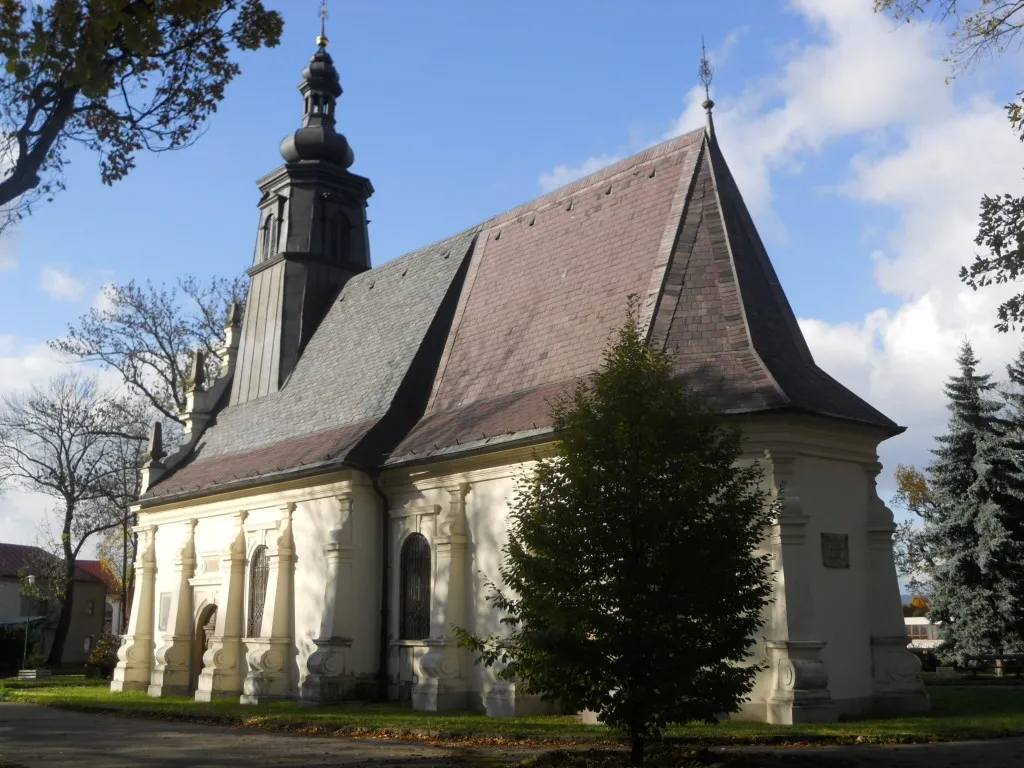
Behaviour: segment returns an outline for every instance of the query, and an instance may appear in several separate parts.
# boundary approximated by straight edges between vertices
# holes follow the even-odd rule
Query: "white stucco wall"
[[[867,609],[868,598],[866,516],[868,496],[867,480],[863,467],[854,463],[811,457],[798,459],[797,474],[804,511],[810,516],[807,537],[813,604],[819,636],[827,643],[822,653],[829,671],[829,691],[835,700],[866,698],[872,695],[870,630]],[[821,538],[823,534],[847,534],[849,543],[849,568],[824,567]]]
[[[778,698],[790,641],[825,643],[819,654],[828,670],[827,690],[832,700],[869,706],[874,688],[871,626],[880,624],[871,591],[890,576],[869,573],[867,524],[878,435],[835,422],[779,417],[746,421],[744,463],[757,459],[765,471],[766,489],[785,481],[788,514],[796,523],[798,546],[790,537],[776,582],[776,601],[765,609],[766,622],[751,646],[750,663],[766,664],[755,682],[747,715],[762,718]],[[455,647],[450,629],[453,620],[478,636],[507,631],[488,598],[487,580],[498,583],[516,475],[529,468],[542,446],[501,451],[385,472],[380,482],[388,499],[388,669],[393,697],[430,677],[462,689],[457,699],[476,709],[483,707],[496,678]],[[290,691],[297,696],[318,638],[343,637],[352,640],[343,652],[346,675],[369,681],[379,665],[382,504],[367,478],[356,472],[341,472],[204,501],[167,506],[143,513],[141,524],[157,524],[154,623],[160,622],[160,596],[177,587],[174,563],[188,530],[185,520],[194,519],[197,566],[193,619],[204,601],[222,601],[220,561],[237,531],[238,514],[243,511],[246,555],[273,536],[284,508],[290,508],[294,554],[294,577],[288,602],[290,647],[287,671]],[[412,532],[423,534],[431,548],[431,641],[399,640],[401,548]],[[824,567],[821,533],[848,536],[849,568]],[[781,553],[778,526],[766,532],[764,551]],[[333,618],[328,615],[331,589],[338,589]],[[329,584],[330,563],[336,563],[337,580]],[[242,600],[248,602],[248,571]],[[459,597],[460,605],[449,604],[448,595]],[[333,556],[328,558],[324,546],[331,542]]]

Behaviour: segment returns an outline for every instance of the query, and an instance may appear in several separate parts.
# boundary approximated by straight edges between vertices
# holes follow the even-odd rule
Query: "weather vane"
[[[710,87],[713,79],[714,71],[707,56],[705,43],[702,35],[702,56],[699,67],[698,72],[700,80],[704,87],[706,99],[703,106],[706,110],[710,111],[714,104],[710,96]]]
[[[321,0],[319,11],[319,15],[321,20],[321,33],[317,39],[317,43],[320,47],[324,47],[328,44],[328,39],[326,36],[326,23],[329,14],[327,0]]]

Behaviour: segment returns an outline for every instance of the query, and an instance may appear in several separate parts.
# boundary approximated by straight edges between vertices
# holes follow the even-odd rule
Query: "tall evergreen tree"
[[[933,501],[924,512],[924,539],[935,567],[932,576],[932,619],[942,621],[944,637],[953,643],[953,653],[961,658],[968,654],[1003,651],[1017,644],[1015,638],[1022,610],[1012,572],[1019,559],[1019,545],[1007,524],[1006,505],[1008,490],[1001,477],[1007,462],[1005,422],[999,417],[1003,406],[990,374],[978,374],[979,361],[969,343],[965,341],[957,357],[958,373],[945,385],[949,412],[948,433],[937,438],[940,447],[934,449],[935,460],[928,470]]]
[[[631,742],[633,763],[642,762],[644,742],[669,723],[713,719],[721,713],[735,711],[750,689],[758,667],[749,663],[749,649],[771,591],[767,556],[756,552],[776,508],[761,489],[762,474],[758,465],[736,466],[742,448],[738,428],[724,428],[714,411],[689,391],[666,353],[645,345],[633,303],[628,320],[595,376],[554,407],[554,424],[562,446],[557,457],[543,460],[517,486],[501,577],[509,592],[495,591],[490,598],[513,631],[506,637],[477,638],[458,630],[462,642],[480,652],[484,663],[505,665],[503,674],[525,689],[559,701],[572,708],[596,711],[604,722],[625,730]]]
[[[1016,641],[1019,647],[1024,647],[1024,347],[1006,367],[1008,383],[1002,391],[1005,407],[1002,423],[1002,451],[996,467],[1000,482],[1000,504],[1003,510],[1003,522],[1014,544],[1007,552],[1002,566],[1005,577],[1012,587],[1018,607],[1019,619],[1015,628]]]

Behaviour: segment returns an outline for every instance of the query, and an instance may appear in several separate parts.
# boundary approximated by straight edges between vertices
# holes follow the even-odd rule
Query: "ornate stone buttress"
[[[118,651],[118,662],[115,668],[111,685],[111,691],[144,690],[148,688],[153,657],[153,637],[156,570],[156,540],[157,525],[140,525],[135,528],[138,538],[138,548],[135,563],[135,586],[128,630]]]
[[[468,484],[460,483],[447,488],[450,502],[448,511],[441,521],[435,541],[435,565],[430,638],[426,641],[429,648],[419,661],[420,677],[412,692],[414,709],[432,711],[466,708],[469,702],[469,660],[467,650],[459,647],[452,632],[452,626],[466,626],[467,537],[466,532],[466,496],[469,490]]]
[[[242,653],[242,637],[246,561],[246,543],[243,525],[248,512],[242,511],[232,515],[232,539],[221,559],[221,571],[224,575],[224,581],[220,584],[216,625],[210,648],[203,655],[203,668],[199,678],[195,697],[196,701],[209,701],[215,698],[239,696],[244,672]]]
[[[826,643],[817,637],[817,628],[811,583],[810,565],[806,531],[810,516],[804,513],[796,481],[796,454],[772,450],[765,453],[772,467],[773,496],[783,496],[782,508],[770,532],[770,544],[775,568],[780,574],[773,597],[771,631],[767,645],[772,672],[772,686],[767,705],[767,722],[786,724],[801,722],[834,720],[834,704],[828,689],[828,670],[821,655]]]
[[[175,558],[174,590],[170,593],[166,628],[160,634],[155,654],[148,695],[155,697],[170,695],[188,695],[190,680],[189,655],[192,638],[191,626],[192,618],[192,592],[190,581],[194,576],[197,562],[194,543],[197,520],[186,520],[184,541]]]

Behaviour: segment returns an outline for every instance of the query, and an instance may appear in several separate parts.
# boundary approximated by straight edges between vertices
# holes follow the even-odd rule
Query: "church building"
[[[111,689],[257,703],[286,697],[311,704],[385,695],[423,710],[470,709],[503,716],[544,711],[547,705],[479,664],[453,640],[453,625],[484,635],[501,628],[484,582],[498,576],[515,478],[537,458],[557,451],[548,402],[599,366],[610,333],[623,322],[628,295],[638,295],[649,343],[669,350],[679,372],[714,400],[724,419],[743,428],[745,459],[761,462],[773,493],[784,495],[783,511],[764,536],[776,572],[774,594],[750,660],[764,666],[739,717],[781,723],[927,710],[917,659],[908,651],[892,551],[893,515],[877,495],[878,444],[904,430],[816,366],[715,136],[708,100],[708,123],[426,247],[373,267],[367,225],[371,180],[352,171],[354,152],[335,124],[340,79],[322,38],[302,76],[303,124],[280,144],[284,163],[261,179],[260,217],[246,308],[230,312],[218,378],[194,377],[182,445],[165,451],[155,426],[138,505],[138,551],[132,613]]]

